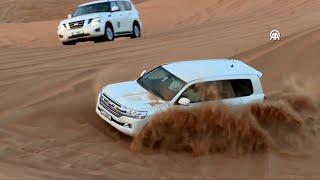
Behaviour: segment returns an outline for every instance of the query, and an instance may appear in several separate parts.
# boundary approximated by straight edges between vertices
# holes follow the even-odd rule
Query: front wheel
[[[108,41],[113,41],[114,39],[114,32],[113,27],[109,24],[107,24],[105,28],[105,33],[104,38]]]
[[[140,38],[141,36],[141,31],[139,25],[135,23],[133,26],[133,28],[131,38]]]

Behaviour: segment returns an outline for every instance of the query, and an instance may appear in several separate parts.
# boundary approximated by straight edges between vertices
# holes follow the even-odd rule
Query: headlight
[[[130,117],[138,119],[143,119],[147,116],[147,112],[145,111],[138,111],[122,107],[122,111],[124,115]]]
[[[66,28],[66,24],[59,24],[58,29],[58,30],[65,29]]]
[[[89,20],[89,24],[94,25],[99,25],[101,23],[101,19],[99,18],[96,18],[92,19],[90,22]]]
[[[99,92],[98,97],[99,97],[99,99],[102,94],[102,88]]]
[[[61,24],[59,24],[58,29],[59,30],[63,29],[65,27]]]

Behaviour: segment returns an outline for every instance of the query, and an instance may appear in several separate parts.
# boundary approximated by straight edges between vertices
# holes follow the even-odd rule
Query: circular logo
[[[278,30],[272,30],[270,33],[270,41],[273,41],[271,40],[276,41],[280,41],[281,34],[280,33]]]

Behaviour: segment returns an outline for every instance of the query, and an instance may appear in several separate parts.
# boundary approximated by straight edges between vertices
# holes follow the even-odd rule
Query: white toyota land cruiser
[[[92,39],[96,42],[103,41],[101,40],[113,41],[115,37],[120,36],[129,36],[132,38],[139,38],[141,35],[142,23],[140,19],[139,14],[130,0],[101,0],[80,5],[72,14],[68,15],[68,19],[61,21],[58,27],[58,31],[57,31],[59,39],[65,45],[75,45],[78,41],[82,41]]]
[[[100,91],[96,108],[96,113],[108,123],[123,133],[132,136],[136,135],[148,121],[152,115],[173,106],[193,106],[216,101],[224,103],[228,105],[243,105],[264,101],[264,95],[260,80],[263,74],[243,62],[236,60],[197,60],[195,61],[184,61],[171,63],[162,65],[153,69],[148,72],[144,71],[139,79],[133,81],[111,84],[105,87]],[[208,96],[208,91],[212,91],[214,87],[218,96]]]

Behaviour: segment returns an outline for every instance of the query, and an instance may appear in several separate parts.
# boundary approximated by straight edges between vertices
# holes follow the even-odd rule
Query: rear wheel
[[[114,32],[113,28],[111,24],[106,24],[105,29],[104,39],[108,41],[113,41],[114,39]]]
[[[135,22],[133,26],[131,38],[140,38],[141,37],[141,33],[140,26],[136,23]]]

